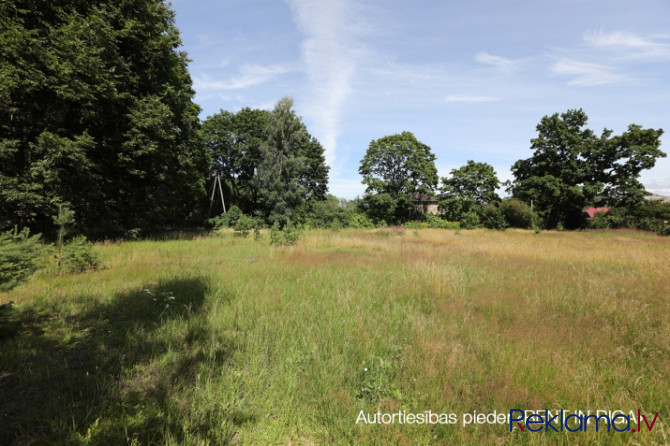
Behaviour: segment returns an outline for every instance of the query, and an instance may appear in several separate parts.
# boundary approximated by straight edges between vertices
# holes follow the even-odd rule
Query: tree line
[[[504,185],[512,199],[502,199],[496,192],[501,186],[492,165],[472,160],[439,181],[433,151],[408,131],[372,140],[358,168],[367,193],[352,202],[328,195],[328,171],[322,146],[308,131],[289,98],[280,99],[272,110],[221,111],[201,122],[187,65],[172,10],[161,0],[57,0],[45,3],[32,0],[17,0],[0,4],[0,231],[15,227],[55,235],[54,218],[64,206],[76,213],[78,231],[93,238],[123,237],[203,224],[211,207],[207,194],[214,176],[221,177],[225,202],[260,225],[367,226],[425,220],[440,226],[440,220],[460,221],[466,227],[481,225],[501,228],[509,225],[576,228],[583,225],[582,210],[588,206],[609,206],[620,209],[607,224],[625,224],[626,219],[665,218],[662,206],[646,211],[640,172],[653,167],[657,159],[667,155],[659,149],[662,130],[632,125],[620,136],[607,129],[599,135],[586,128],[587,116],[581,109],[543,117],[537,128],[538,136],[531,141],[532,155],[512,165],[513,180]],[[435,197],[439,201],[440,217],[425,216],[416,209],[417,197]]]

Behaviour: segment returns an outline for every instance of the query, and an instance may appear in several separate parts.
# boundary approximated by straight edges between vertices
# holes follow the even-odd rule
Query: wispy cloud
[[[615,31],[607,33],[603,31],[588,33],[584,38],[585,42],[595,48],[607,49],[620,52],[621,56],[650,59],[663,59],[670,58],[670,44],[657,41],[648,38],[644,38],[629,32],[619,31]]]
[[[356,46],[356,30],[353,24],[352,3],[348,0],[333,0],[326,2],[319,0],[286,0],[293,13],[294,21],[304,36],[302,44],[302,56],[305,63],[312,92],[307,114],[314,123],[313,127],[315,135],[324,146],[327,163],[332,166],[336,156],[337,139],[340,132],[340,123],[345,102],[353,90],[351,85],[356,66],[356,62],[353,50]]]
[[[446,103],[447,102],[475,103],[492,102],[498,100],[497,98],[489,96],[482,96],[460,95],[450,95],[445,98]]]
[[[610,84],[618,82],[622,80],[621,76],[612,73],[610,68],[603,65],[570,59],[563,59],[555,63],[551,68],[551,72],[560,76],[568,76],[574,78],[567,83],[571,86],[594,86]]]
[[[193,81],[196,92],[203,94],[226,90],[238,90],[247,88],[267,82],[279,75],[283,74],[289,71],[286,67],[279,65],[271,65],[267,66],[251,64],[243,65],[238,74],[225,80],[213,80],[210,76],[194,77]]]
[[[506,58],[499,56],[492,55],[486,52],[479,52],[475,57],[475,61],[479,63],[495,67],[499,70],[505,72],[509,72],[513,71],[518,68],[522,61]]]

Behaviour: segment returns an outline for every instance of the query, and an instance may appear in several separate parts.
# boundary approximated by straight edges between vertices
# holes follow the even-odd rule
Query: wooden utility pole
[[[222,185],[220,179],[220,177],[217,173],[214,177],[212,188],[212,192],[210,198],[210,204],[209,208],[208,217],[211,217],[211,213],[214,200],[216,193],[217,187],[219,191],[224,214],[227,212],[226,209],[223,191]]]

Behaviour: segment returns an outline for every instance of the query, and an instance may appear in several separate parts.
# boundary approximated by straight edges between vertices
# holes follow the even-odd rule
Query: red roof
[[[586,209],[582,212],[585,212],[592,220],[596,215],[596,214],[600,213],[604,214],[610,211],[610,207],[592,207],[587,209]]]

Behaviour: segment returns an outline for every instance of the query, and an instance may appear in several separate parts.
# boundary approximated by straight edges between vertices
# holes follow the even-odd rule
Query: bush
[[[280,227],[279,222],[276,221],[272,227],[270,233],[270,244],[272,245],[287,246],[296,245],[301,235],[299,229],[294,226],[290,220],[282,230]]]
[[[526,229],[531,227],[533,224],[533,216],[530,207],[525,202],[512,198],[512,199],[504,199],[500,205],[500,211],[510,227]]]
[[[505,218],[498,205],[496,204],[488,204],[482,211],[482,221],[485,227],[492,229],[503,230],[508,226],[507,220]]]
[[[234,228],[237,222],[242,215],[244,215],[240,209],[235,204],[229,208],[227,212],[206,221],[207,225],[215,229],[230,228]]]
[[[446,227],[445,222],[446,224],[445,220],[438,216],[429,214],[426,214],[425,218],[429,228],[436,229],[443,229]]]
[[[356,229],[371,229],[375,228],[375,224],[367,215],[360,213],[356,213],[352,215],[349,226]]]
[[[243,214],[241,214],[236,220],[234,227],[235,235],[242,237],[247,237],[252,229],[254,229],[257,225],[256,220]]]
[[[25,280],[39,268],[37,260],[45,254],[45,247],[40,240],[40,233],[29,237],[29,230],[26,228],[19,232],[17,228],[0,234],[0,291],[7,291],[13,288]]]
[[[91,269],[96,269],[100,263],[98,250],[94,248],[92,244],[87,241],[85,236],[81,235],[71,239],[68,243],[63,246],[61,263],[61,267],[68,272],[82,272]]]
[[[469,211],[462,214],[460,222],[460,227],[464,229],[475,229],[480,223],[480,218],[476,211]]]

